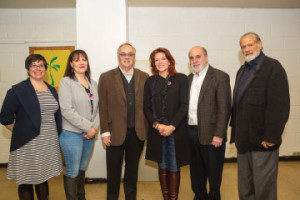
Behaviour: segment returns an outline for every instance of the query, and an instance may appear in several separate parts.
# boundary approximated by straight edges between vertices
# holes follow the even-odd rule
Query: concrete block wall
[[[173,55],[177,63],[176,68],[179,72],[189,74],[188,61],[188,52],[191,47],[197,45],[201,45],[206,47],[208,51],[210,64],[215,67],[223,70],[229,74],[231,79],[231,86],[233,89],[236,73],[240,66],[244,62],[239,45],[239,39],[242,34],[249,31],[253,31],[259,34],[263,42],[264,50],[265,54],[279,60],[284,67],[288,75],[290,87],[291,105],[291,114],[283,135],[283,143],[280,151],[280,155],[285,156],[293,155],[300,151],[300,52],[300,9],[252,9],[230,8],[187,8],[165,7],[129,7],[128,11],[129,33],[128,37],[130,42],[137,47],[137,58],[136,67],[140,68],[150,73],[149,63],[148,61],[151,51],[158,47],[165,47],[169,49]],[[227,144],[226,157],[235,157],[236,153],[235,146]]]
[[[27,74],[24,67],[25,59],[29,54],[29,46],[76,46],[76,9],[0,9],[0,106],[1,106],[7,91],[12,85],[21,81],[27,78]],[[0,163],[7,163],[8,159],[11,133],[3,126],[0,126]]]
[[[176,68],[179,72],[189,73],[187,53],[192,46],[201,45],[207,48],[211,65],[227,72],[231,78],[231,84],[233,88],[236,72],[243,61],[238,41],[241,35],[248,31],[256,31],[261,37],[264,44],[264,53],[279,60],[287,71],[290,86],[291,100],[291,114],[283,136],[283,144],[279,155],[292,155],[300,151],[300,81],[298,77],[300,73],[300,9],[255,9],[221,8],[180,8],[158,7],[129,7],[128,12],[128,39],[137,48],[137,58],[136,67],[150,73],[149,63],[148,61],[151,51],[158,47],[166,47],[171,51],[177,63]],[[0,106],[1,106],[7,90],[14,84],[28,77],[24,68],[24,61],[29,52],[28,46],[63,46],[76,45],[76,9],[0,9]],[[8,159],[9,148],[11,133],[0,125],[0,163],[6,163]],[[235,146],[227,144],[226,157],[232,157],[236,155]]]

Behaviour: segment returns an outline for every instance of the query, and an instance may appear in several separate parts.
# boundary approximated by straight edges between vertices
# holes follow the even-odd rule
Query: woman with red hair
[[[180,179],[180,167],[189,164],[190,159],[189,154],[188,138],[186,128],[186,117],[188,106],[188,84],[186,75],[176,72],[175,67],[175,61],[168,49],[162,48],[158,48],[151,53],[150,58],[151,70],[153,75],[146,80],[144,91],[144,112],[146,117],[150,124],[150,128],[148,136],[146,155],[146,159],[158,162],[159,170],[159,178],[164,200],[173,200],[178,199],[178,194]]]

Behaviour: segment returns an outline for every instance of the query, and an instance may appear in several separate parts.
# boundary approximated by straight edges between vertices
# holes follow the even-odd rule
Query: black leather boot
[[[79,173],[77,178],[78,178],[77,188],[78,200],[86,200],[85,195],[85,187],[84,189],[85,183],[85,171],[81,170],[79,170]]]
[[[34,200],[33,187],[33,185],[29,184],[22,184],[18,186],[18,195],[20,200]]]
[[[77,184],[78,180],[76,176],[75,178],[68,177],[64,175],[63,177],[64,183],[64,187],[66,196],[66,200],[78,200],[77,191]]]
[[[40,184],[35,185],[35,189],[36,195],[38,200],[49,200],[49,189],[47,181],[44,182]]]

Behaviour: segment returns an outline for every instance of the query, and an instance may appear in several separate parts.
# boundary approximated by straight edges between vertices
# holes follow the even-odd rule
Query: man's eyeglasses
[[[121,57],[126,57],[126,56],[130,57],[134,57],[135,55],[135,53],[119,53],[118,55]]]

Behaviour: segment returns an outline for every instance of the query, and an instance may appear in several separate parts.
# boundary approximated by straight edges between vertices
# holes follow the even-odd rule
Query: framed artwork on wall
[[[29,53],[32,54],[40,54],[45,57],[45,58],[47,62],[47,70],[44,79],[47,83],[51,85],[57,89],[59,84],[60,79],[64,76],[65,71],[67,63],[67,60],[71,52],[74,51],[75,47],[73,46],[64,46],[62,47],[29,47]]]

